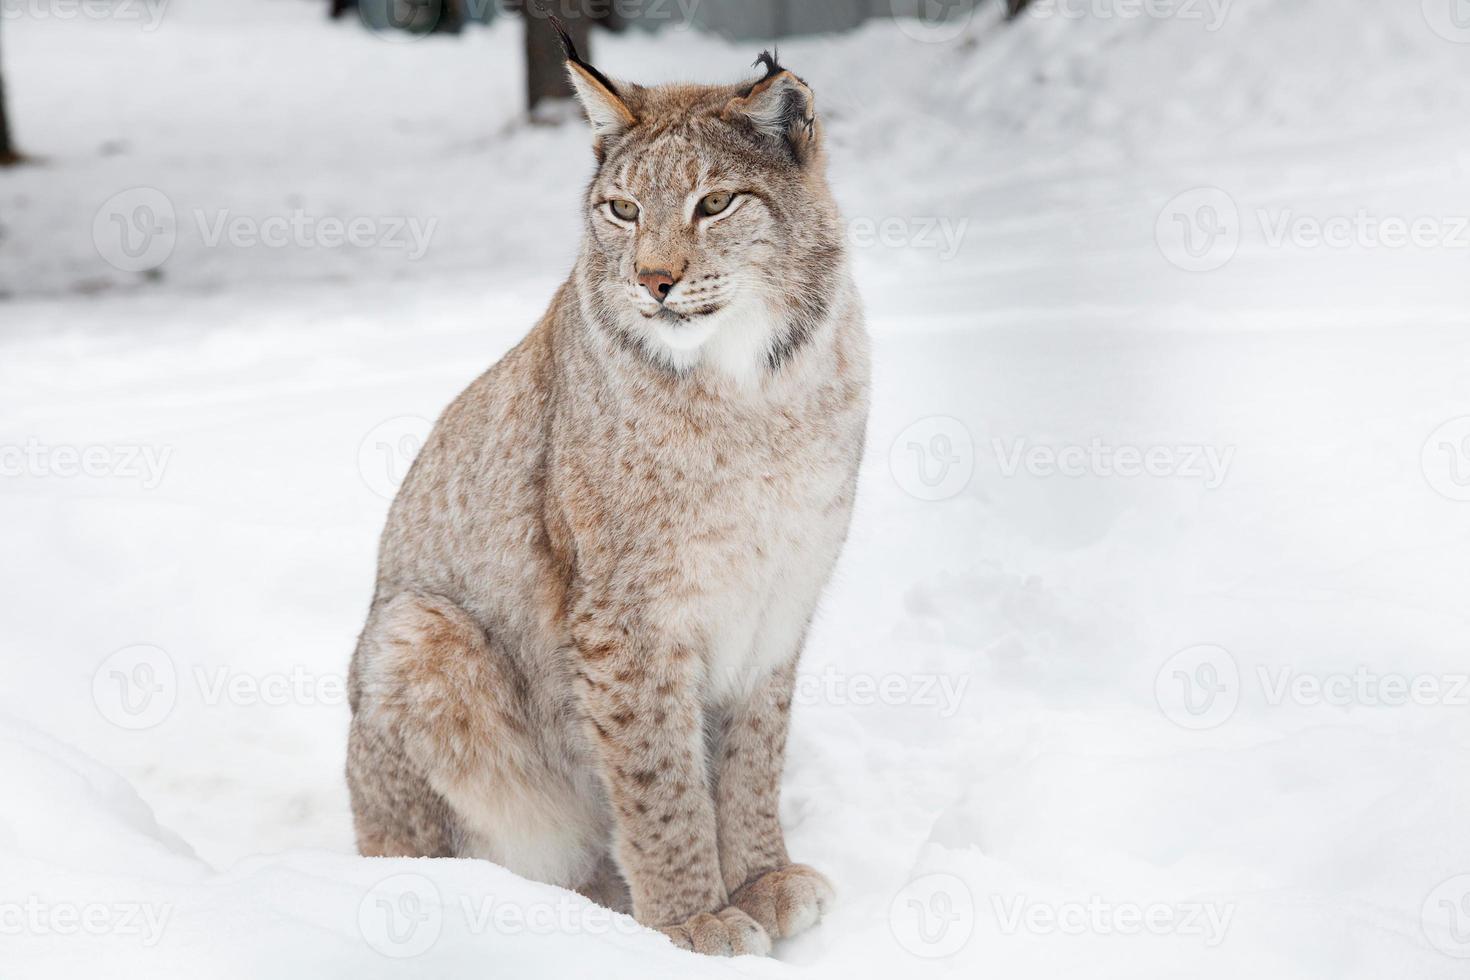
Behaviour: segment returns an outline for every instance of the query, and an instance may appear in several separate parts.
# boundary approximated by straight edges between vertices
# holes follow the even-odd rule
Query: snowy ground
[[[395,479],[434,413],[532,324],[571,259],[589,154],[582,129],[519,124],[518,37],[509,27],[408,44],[383,42],[293,0],[176,0],[159,19],[39,17],[37,5],[5,6],[4,55],[16,131],[38,166],[0,174],[0,657],[0,976],[582,976],[846,976],[1444,978],[1463,976],[1470,956],[1470,694],[1465,603],[1470,590],[1470,133],[1470,29],[1449,0],[1263,0],[1154,6],[1174,16],[1122,16],[1138,6],[1070,2],[1003,29],[984,12],[954,37],[912,22],[782,45],[829,115],[835,186],[848,217],[876,345],[875,407],[857,520],[804,663],[783,806],[793,852],[832,876],[841,899],[823,926],[762,961],[699,961],[575,898],[480,862],[357,859],[340,771],[347,719],[340,681],[370,593],[375,542]],[[614,77],[737,77],[755,52],[687,32],[600,39],[596,58]],[[134,271],[111,216],[140,217],[174,217],[160,273]],[[375,246],[320,248],[323,219],[358,220]],[[424,254],[389,233],[398,218],[426,232]],[[282,248],[251,237],[300,213]]]

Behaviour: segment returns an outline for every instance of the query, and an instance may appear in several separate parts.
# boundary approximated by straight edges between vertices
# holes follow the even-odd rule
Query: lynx
[[[566,38],[568,72],[591,127],[597,170],[586,192],[584,240],[573,271],[534,330],[444,411],[394,501],[382,537],[375,595],[352,662],[347,769],[359,851],[364,855],[484,857],[526,877],[572,889],[666,933],[679,947],[711,955],[759,954],[817,922],[834,897],[826,877],[789,859],[777,811],[796,665],[814,610],[847,534],[868,409],[868,344],[825,171],[823,131],[809,86],[765,53],[762,78],[740,84],[644,86],[613,82],[582,60]]]

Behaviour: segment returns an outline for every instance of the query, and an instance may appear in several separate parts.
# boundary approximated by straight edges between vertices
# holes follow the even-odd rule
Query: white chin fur
[[[673,352],[683,353],[697,350],[707,342],[715,331],[717,316],[713,315],[699,319],[677,324],[659,320],[653,322],[654,334],[658,342]]]
[[[672,366],[681,370],[703,365],[741,384],[749,383],[758,378],[777,323],[764,302],[753,300],[735,302],[716,313],[680,324],[652,323],[650,332]]]

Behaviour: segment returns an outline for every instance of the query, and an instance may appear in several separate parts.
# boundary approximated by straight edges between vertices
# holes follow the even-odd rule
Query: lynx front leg
[[[720,872],[715,814],[705,763],[703,711],[698,696],[699,661],[692,650],[638,628],[600,623],[590,616],[583,619],[575,638],[581,663],[579,675],[580,698],[614,814],[616,858],[630,889],[635,919],[665,932],[679,946],[709,955],[767,954],[770,938],[748,914],[730,905]]]
[[[719,829],[719,851],[724,883],[731,894],[731,903],[749,913],[773,939],[791,937],[815,924],[833,899],[833,891],[826,878],[812,868],[790,863],[779,821],[779,794],[795,671],[795,660],[775,671],[747,697],[736,704],[723,721],[718,747],[716,801]]]

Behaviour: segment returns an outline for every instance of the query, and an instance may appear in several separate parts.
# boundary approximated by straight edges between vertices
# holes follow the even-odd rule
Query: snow
[[[0,596],[0,974],[19,977],[500,975],[1127,976],[1462,977],[1470,950],[1470,787],[1465,595],[1470,584],[1470,336],[1466,335],[1470,45],[1432,0],[1247,0],[1169,5],[1174,17],[1125,16],[1129,4],[1062,2],[1003,29],[987,10],[942,44],[910,21],[781,45],[818,94],[875,342],[874,410],[855,526],[804,659],[782,806],[792,852],[833,877],[840,900],[820,928],[777,947],[775,961],[693,959],[628,921],[484,862],[356,858],[341,770],[347,719],[341,677],[371,590],[375,544],[396,476],[435,413],[534,322],[571,259],[590,154],[581,128],[519,123],[519,38],[512,25],[393,45],[291,0],[174,0],[152,28],[132,18],[10,16],[1,35],[16,134],[40,164],[0,175]],[[687,31],[599,38],[595,60],[614,78],[736,77],[755,52]],[[92,226],[104,201],[141,185],[164,195],[179,227],[160,275],[121,270],[101,257]],[[426,249],[320,245],[329,218],[434,221]],[[1191,254],[1180,236],[1211,214],[1225,233]],[[301,213],[281,248],[249,237]],[[1393,245],[1392,221],[1421,225],[1424,243]],[[209,243],[223,211],[244,237]]]

